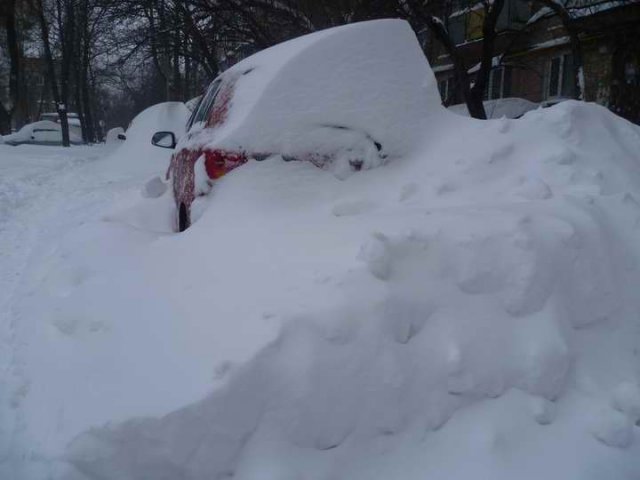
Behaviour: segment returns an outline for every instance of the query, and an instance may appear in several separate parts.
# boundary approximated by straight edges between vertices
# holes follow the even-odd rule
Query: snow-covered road
[[[0,331],[2,335],[0,353],[0,400],[5,409],[0,409],[0,451],[4,457],[19,458],[28,452],[13,450],[24,448],[30,441],[20,438],[25,429],[21,407],[22,399],[29,391],[31,380],[24,370],[23,350],[29,339],[19,335],[16,330],[20,327],[23,313],[20,307],[32,294],[39,281],[38,274],[44,258],[57,247],[64,232],[94,218],[120,194],[130,188],[139,188],[139,179],[129,182],[100,165],[114,149],[109,146],[77,147],[66,149],[59,147],[27,146],[15,147],[0,145]],[[22,468],[11,463],[2,463],[0,471],[15,474]]]
[[[96,160],[99,148],[75,148],[64,151],[58,148],[25,146],[18,148],[0,145],[0,234],[3,246],[11,246],[0,251],[0,310],[4,311],[20,278],[39,231],[43,228],[42,222],[50,219],[52,208],[59,208],[59,197],[74,194],[61,186],[61,182],[69,182],[69,177],[75,177],[75,172],[87,161]]]

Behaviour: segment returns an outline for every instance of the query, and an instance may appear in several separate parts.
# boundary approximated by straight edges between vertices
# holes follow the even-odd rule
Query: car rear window
[[[208,117],[209,112],[212,106],[213,105],[221,83],[221,79],[219,78],[212,82],[208,90],[200,102],[193,115],[189,123],[188,128],[189,129],[194,125],[204,122]]]

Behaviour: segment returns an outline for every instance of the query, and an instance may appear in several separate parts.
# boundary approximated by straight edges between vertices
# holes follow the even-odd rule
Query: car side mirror
[[[176,147],[177,141],[176,143],[176,138],[173,132],[165,131],[155,132],[150,142],[155,146],[172,149]]]

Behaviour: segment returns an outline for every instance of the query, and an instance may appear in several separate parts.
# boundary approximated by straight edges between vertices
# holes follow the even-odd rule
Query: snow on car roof
[[[409,24],[403,20],[385,19],[358,23],[317,32],[271,47],[238,63],[221,75],[222,80],[235,79],[235,90],[226,121],[213,132],[196,141],[230,149],[285,153],[296,148],[296,141],[311,130],[329,126],[337,126],[360,130],[380,142],[388,154],[402,154],[421,139],[420,126],[429,114],[442,108],[434,76]]]

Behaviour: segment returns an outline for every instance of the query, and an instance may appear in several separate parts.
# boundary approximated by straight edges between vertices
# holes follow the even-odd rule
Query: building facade
[[[489,84],[485,92],[486,100],[510,97],[522,98],[537,103],[552,103],[574,97],[573,60],[570,39],[558,16],[546,8],[535,9],[521,0],[507,0],[498,22],[498,35]],[[583,59],[584,83],[583,100],[599,103],[631,121],[640,124],[640,2],[627,0],[598,3],[586,0],[582,5],[571,10],[574,24],[579,33]],[[449,16],[449,32],[467,65],[476,65],[468,70],[472,74],[481,56],[484,9],[480,5],[463,9]],[[427,54],[437,78],[444,103],[450,105],[461,102],[455,87],[452,61],[442,47],[435,43]]]

